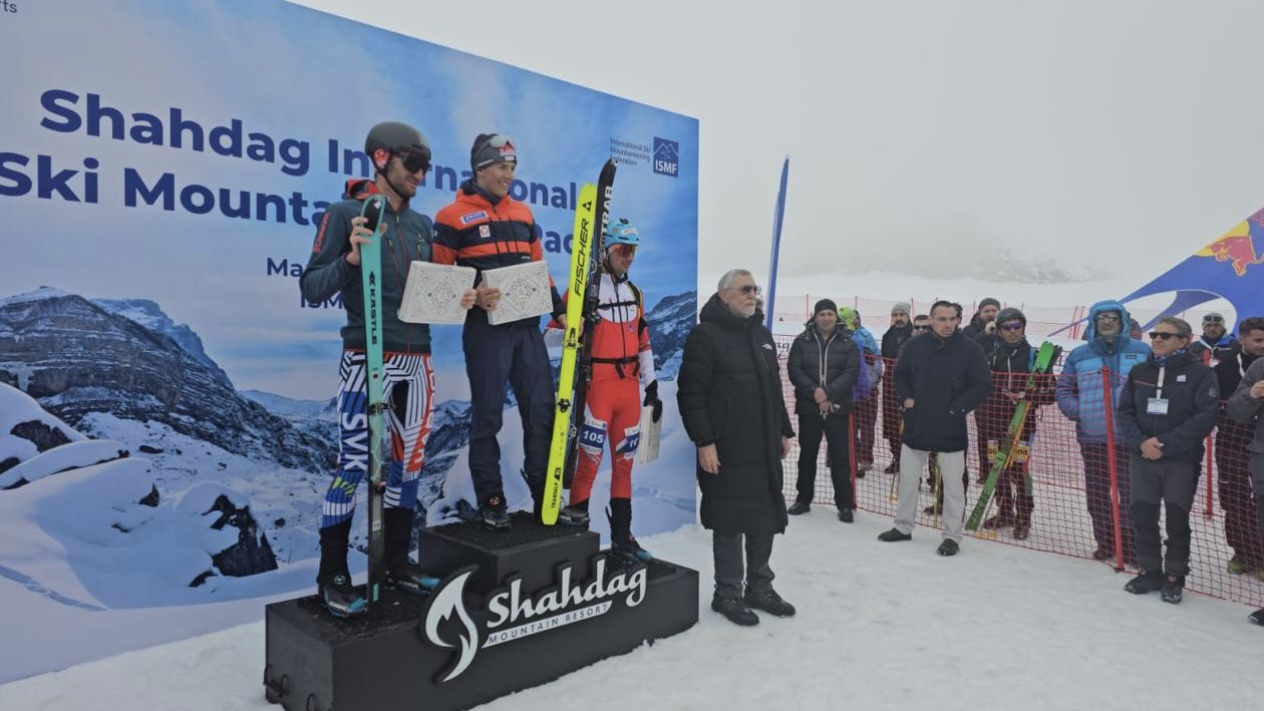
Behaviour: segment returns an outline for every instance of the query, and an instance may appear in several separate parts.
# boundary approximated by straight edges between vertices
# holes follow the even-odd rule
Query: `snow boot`
[[[944,539],[937,549],[938,555],[948,557],[955,556],[960,550],[959,545],[955,540],[948,538],[950,539]]]
[[[1128,581],[1123,588],[1128,592],[1139,595],[1148,593],[1160,590],[1164,585],[1164,579],[1161,571],[1149,571],[1142,569],[1137,576]]]
[[[838,518],[840,522],[849,523],[854,523],[854,514],[853,509],[847,508],[840,508],[838,511]]]
[[[384,531],[385,585],[415,594],[428,594],[442,582],[436,577],[427,573],[419,566],[411,561],[409,555],[415,511],[405,508],[386,508],[383,513],[384,519]]]
[[[712,610],[719,613],[732,622],[740,626],[753,626],[759,624],[759,618],[741,598],[716,597],[712,601],[711,606]]]
[[[760,593],[754,593],[747,590],[743,599],[747,607],[754,609],[761,610],[778,617],[790,617],[796,614],[795,607],[780,597],[773,589]]]
[[[810,512],[810,503],[799,501],[797,501],[787,509],[787,514],[794,516],[801,515]]]
[[[1185,576],[1180,574],[1169,573],[1163,583],[1161,590],[1161,599],[1165,602],[1173,604],[1178,604],[1182,601]]]
[[[347,567],[347,556],[351,519],[339,524],[320,529],[320,544],[321,552],[317,578],[319,599],[326,611],[333,616],[343,618],[356,616],[367,612],[367,601],[351,583],[351,577]]]
[[[1254,624],[1264,626],[1264,607],[1252,613],[1248,616],[1248,620]]]

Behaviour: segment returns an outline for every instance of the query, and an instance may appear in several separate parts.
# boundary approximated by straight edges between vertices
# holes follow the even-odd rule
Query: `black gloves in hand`
[[[657,380],[655,380],[645,386],[645,394],[643,406],[653,406],[652,417],[652,421],[658,423],[661,419],[663,407],[663,403],[658,396],[658,387]]]

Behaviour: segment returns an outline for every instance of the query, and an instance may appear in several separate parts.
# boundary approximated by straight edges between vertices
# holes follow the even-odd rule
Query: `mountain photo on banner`
[[[611,216],[636,222],[643,238],[631,273],[644,295],[665,407],[660,459],[638,467],[633,481],[638,536],[671,530],[694,522],[693,449],[680,427],[672,390],[684,337],[695,320],[698,222],[698,120],[278,0],[180,4],[127,0],[88,6],[68,0],[24,6],[0,51],[2,58],[42,57],[26,71],[1,75],[0,205],[14,224],[39,225],[40,236],[0,263],[0,511],[8,534],[0,544],[0,627],[17,632],[0,641],[0,682],[257,619],[266,601],[314,592],[322,501],[339,459],[335,400],[345,315],[339,295],[317,304],[302,300],[299,287],[326,206],[341,199],[347,179],[373,177],[363,144],[370,126],[385,120],[407,121],[423,132],[433,151],[433,165],[409,207],[429,217],[451,202],[470,171],[469,151],[476,134],[498,131],[513,138],[521,161],[510,195],[531,207],[551,278],[565,289],[576,194],[613,154],[620,166]],[[435,408],[418,502],[418,526],[448,523],[472,512],[474,498],[468,470],[470,399],[459,325],[432,328]],[[526,509],[521,424],[509,393],[500,443],[509,504]],[[365,572],[363,511],[353,525],[351,573]],[[410,71],[369,72],[385,56]],[[594,502],[608,495],[608,461],[594,491]],[[77,630],[91,630],[92,643],[65,644]],[[74,53],[47,53],[53,45],[77,47]]]

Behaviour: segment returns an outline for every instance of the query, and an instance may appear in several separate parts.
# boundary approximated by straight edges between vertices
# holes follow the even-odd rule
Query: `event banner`
[[[340,450],[335,405],[345,315],[341,295],[316,303],[301,298],[299,286],[325,208],[341,199],[348,180],[373,176],[363,145],[370,126],[389,119],[415,125],[432,145],[433,165],[411,205],[432,218],[471,176],[470,154],[475,135],[494,132],[512,137],[520,162],[510,194],[533,211],[550,275],[565,286],[576,197],[612,155],[619,165],[611,218],[628,218],[642,237],[631,275],[643,292],[665,411],[660,459],[634,468],[634,531],[642,537],[693,522],[695,510],[693,452],[676,413],[675,376],[696,311],[698,132],[697,120],[433,44],[274,0],[200,2],[30,0],[5,5],[0,21],[0,187],[5,256],[0,262],[0,625],[0,682],[113,653],[259,619],[264,601],[314,591],[321,507]],[[470,396],[459,325],[432,327],[436,395],[417,507],[426,526],[459,520],[476,509],[468,467]],[[519,409],[508,394],[500,440],[502,472],[510,508],[528,508]],[[610,459],[607,451],[592,499],[594,525],[604,533]],[[362,511],[353,525],[352,573],[364,571]]]

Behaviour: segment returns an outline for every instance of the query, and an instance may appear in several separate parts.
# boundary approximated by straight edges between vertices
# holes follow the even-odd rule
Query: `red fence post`
[[[1112,400],[1113,396],[1111,373],[1108,367],[1104,366],[1101,371],[1103,376],[1103,400],[1104,404],[1107,434],[1107,452],[1110,481],[1110,494],[1114,533],[1115,555],[1115,571],[1122,571],[1124,558],[1122,544],[1121,518],[1118,497],[1118,469],[1116,459],[1116,445],[1114,431],[1113,404]]]
[[[850,438],[848,450],[849,452],[849,460],[848,464],[853,506],[855,506],[857,501],[856,494],[856,460],[855,455],[857,432],[855,428],[855,421],[853,412],[848,414],[848,430]]]

